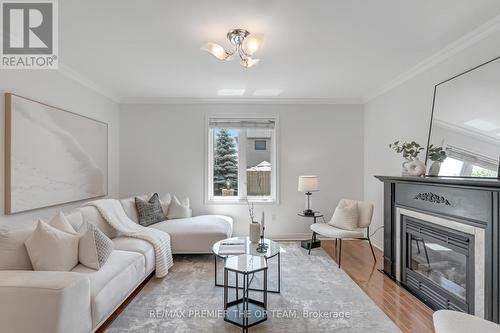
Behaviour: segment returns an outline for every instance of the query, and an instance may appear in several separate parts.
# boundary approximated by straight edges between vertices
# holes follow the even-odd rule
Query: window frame
[[[279,152],[278,148],[279,134],[279,120],[276,114],[241,115],[225,114],[211,114],[206,116],[205,123],[205,147],[204,198],[205,204],[247,204],[247,202],[262,204],[274,204],[279,203]],[[213,130],[210,126],[210,119],[242,119],[272,119],[276,123],[272,133],[269,147],[271,152],[271,162],[272,166],[271,173],[271,195],[267,197],[247,196],[246,193],[247,188],[246,183],[246,152],[243,157],[239,155],[241,151],[246,151],[246,136],[243,140],[239,135],[238,142],[238,196],[230,197],[214,196],[213,191],[214,186],[213,181],[213,153],[214,143]]]

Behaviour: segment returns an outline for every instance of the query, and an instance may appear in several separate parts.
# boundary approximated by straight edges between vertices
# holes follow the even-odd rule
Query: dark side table
[[[316,234],[314,233],[312,240],[311,242],[311,239],[301,241],[301,247],[308,250],[314,248],[320,247],[320,241],[316,239]],[[313,218],[313,223],[317,223],[317,218],[323,218],[323,214],[319,212],[314,212],[314,215],[306,215],[303,213],[298,213],[298,217],[299,216],[307,218]]]

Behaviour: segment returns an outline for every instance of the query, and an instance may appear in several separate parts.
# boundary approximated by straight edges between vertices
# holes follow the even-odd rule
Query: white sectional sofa
[[[114,249],[108,260],[101,269],[97,271],[79,264],[70,272],[34,271],[24,267],[29,260],[24,245],[24,240],[10,241],[9,257],[16,256],[22,265],[0,271],[0,331],[13,333],[20,332],[27,333],[94,332],[117,308],[155,269],[155,256],[153,246],[144,240],[121,236],[106,223],[94,207],[81,207],[65,216],[76,230],[86,221],[95,225],[113,241]],[[190,218],[160,222],[152,227],[169,232],[174,253],[210,253],[213,242],[232,236],[232,219],[222,216],[198,216]]]
[[[214,243],[223,239],[231,237],[233,229],[233,219],[227,216],[217,215],[201,215],[187,218],[168,220],[151,225],[150,228],[157,229],[168,233],[171,238],[171,246],[173,254],[203,254],[212,253],[212,247]],[[130,198],[119,199],[126,213],[134,222],[138,223],[138,219],[134,201],[135,197],[128,197]],[[149,194],[140,196],[148,199],[153,194]]]

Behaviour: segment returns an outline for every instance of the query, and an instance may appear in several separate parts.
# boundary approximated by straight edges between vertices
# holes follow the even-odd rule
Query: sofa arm
[[[72,272],[32,271],[0,271],[0,316],[1,330],[7,332],[38,332],[43,333],[64,332],[87,333],[92,330],[92,324],[90,302],[90,283],[88,278],[84,275]]]

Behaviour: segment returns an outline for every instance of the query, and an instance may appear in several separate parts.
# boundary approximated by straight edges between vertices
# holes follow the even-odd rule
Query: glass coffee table
[[[277,258],[277,290],[267,290],[267,292],[276,293],[280,293],[281,281],[281,262],[280,258],[281,248],[279,244],[269,239],[264,239],[264,241],[268,246],[266,252],[261,253],[257,251],[258,243],[251,243],[248,237],[232,237],[220,241],[214,244],[212,249],[214,256],[215,286],[224,287],[224,284],[219,283],[217,277],[217,260],[222,259],[225,263],[227,258],[243,254],[248,254],[250,255],[264,257],[266,262],[272,258]],[[223,252],[223,247],[220,246],[227,243],[232,244],[243,243],[244,252],[234,253],[229,253]],[[258,291],[263,291],[262,289],[254,288],[249,288],[249,290]],[[237,288],[233,285],[228,288]]]

